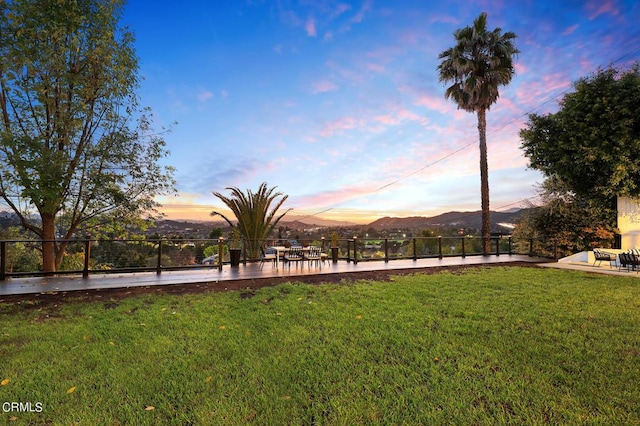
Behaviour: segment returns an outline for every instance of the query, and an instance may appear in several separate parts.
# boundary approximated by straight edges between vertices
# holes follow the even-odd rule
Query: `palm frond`
[[[240,233],[249,256],[253,257],[259,255],[260,244],[269,237],[279,222],[290,209],[276,217],[278,211],[289,196],[276,191],[276,187],[269,188],[264,181],[255,192],[247,189],[246,193],[235,187],[225,188],[231,192],[230,197],[217,192],[212,194],[220,199],[233,213],[237,221],[237,228]],[[217,212],[210,213],[222,217],[233,227],[233,223],[223,215]]]
[[[440,81],[453,83],[445,92],[445,98],[453,100],[459,108],[471,112],[481,110],[488,110],[492,104],[496,102],[499,96],[499,87],[506,85],[510,82],[515,72],[513,65],[513,59],[519,52],[512,41],[518,36],[511,32],[502,33],[500,27],[488,32],[487,27],[487,13],[483,13],[474,21],[473,25],[457,30],[454,34],[456,45],[442,52],[438,58],[443,60],[438,67]]]

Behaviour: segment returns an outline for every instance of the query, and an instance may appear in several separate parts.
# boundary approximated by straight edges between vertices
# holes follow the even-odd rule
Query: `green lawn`
[[[247,293],[230,292],[182,296],[150,296],[88,303],[68,302],[56,307],[0,305],[0,421],[10,424],[108,424],[333,425],[382,424],[640,424],[640,278],[603,276],[553,269],[494,267],[463,272],[398,277],[392,282],[363,282],[319,286],[288,284]],[[10,411],[10,402],[19,402],[37,412]]]

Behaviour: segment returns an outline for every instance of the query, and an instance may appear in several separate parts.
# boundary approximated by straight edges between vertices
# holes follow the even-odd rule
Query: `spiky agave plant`
[[[260,248],[263,243],[270,235],[279,222],[291,209],[287,209],[284,213],[277,215],[280,208],[289,196],[276,191],[276,187],[269,188],[264,181],[255,193],[248,189],[245,193],[236,187],[227,187],[231,194],[226,196],[218,192],[213,192],[213,195],[220,199],[233,213],[237,221],[237,226],[221,212],[213,211],[210,216],[220,216],[231,226],[236,227],[241,236],[247,255],[250,259],[258,259],[260,252]]]

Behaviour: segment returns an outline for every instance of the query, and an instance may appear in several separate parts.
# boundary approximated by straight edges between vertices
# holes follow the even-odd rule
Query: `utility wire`
[[[459,153],[476,144],[475,139],[460,148],[445,155],[431,162],[424,165],[424,166],[409,173],[376,189],[369,193],[360,195],[360,196],[369,195],[379,192],[405,180]],[[566,88],[548,98],[530,110],[522,114],[517,116],[511,120],[500,126],[490,130],[489,134],[493,134],[518,121],[523,117],[528,116],[552,101],[566,94],[573,88],[573,83]],[[612,66],[630,56],[634,53],[640,50],[640,45],[629,51],[611,62],[609,66]],[[318,215],[334,209],[334,207],[330,207],[326,209],[303,217],[299,220]],[[519,204],[530,199],[538,197],[534,196],[516,202],[511,204]]]

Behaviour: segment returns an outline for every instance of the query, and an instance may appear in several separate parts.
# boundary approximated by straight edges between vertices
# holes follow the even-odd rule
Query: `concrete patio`
[[[606,261],[601,261],[597,265],[592,251],[584,251],[558,260],[557,262],[542,263],[540,266],[551,267],[561,269],[574,270],[612,275],[636,277],[640,278],[638,271],[628,271],[625,269],[620,270],[619,262],[617,261],[613,265]],[[609,252],[618,254],[624,250],[618,249],[603,249]]]

